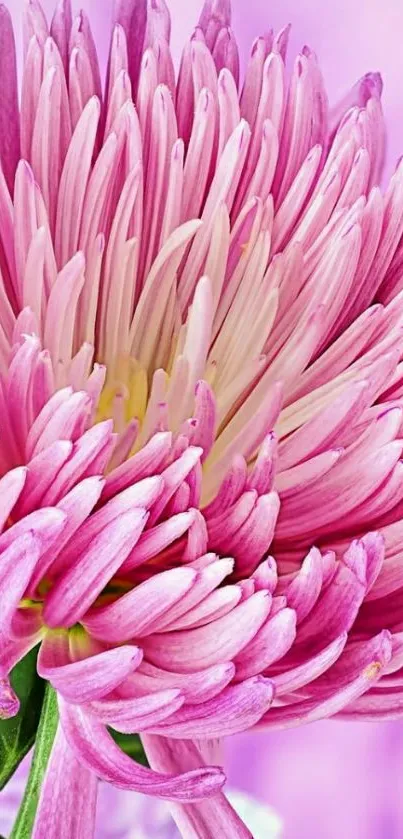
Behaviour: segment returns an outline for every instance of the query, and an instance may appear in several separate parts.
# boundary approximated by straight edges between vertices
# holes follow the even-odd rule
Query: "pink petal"
[[[153,627],[153,632],[170,631],[171,624],[188,612],[194,607],[200,603],[213,591],[218,588],[220,584],[233,569],[233,560],[229,559],[217,559],[214,554],[208,554],[192,563],[192,567],[198,571],[198,575],[194,583],[187,593],[176,603],[172,607],[157,618]]]
[[[25,467],[17,467],[19,468],[9,471],[0,481],[0,529],[2,530],[22,491],[27,477],[27,471]]]
[[[72,626],[85,615],[105,586],[124,562],[143,530],[147,520],[146,510],[136,509],[132,512],[120,515],[102,530],[91,542],[86,551],[78,558],[78,562],[67,570],[56,582],[46,599],[44,610],[45,621],[50,626]]]
[[[103,500],[106,501],[134,483],[155,474],[159,473],[162,465],[166,459],[171,448],[172,440],[172,435],[168,432],[161,432],[154,435],[146,445],[141,448],[138,452],[111,472],[107,477],[105,488],[103,494]]]
[[[196,768],[184,774],[161,774],[141,766],[125,755],[116,745],[104,726],[96,721],[78,707],[60,702],[60,717],[65,736],[73,751],[84,765],[102,779],[122,788],[130,789],[164,798],[188,802],[216,795],[225,781],[225,776],[220,769],[213,767]]]
[[[72,443],[68,441],[58,440],[41,452],[30,461],[24,488],[15,511],[19,519],[41,506],[46,492],[55,480],[59,472],[70,456],[72,451]]]
[[[115,22],[120,24],[124,29],[129,45],[129,64],[130,74],[134,90],[136,90],[138,80],[147,20],[147,9],[146,0],[116,0],[115,6],[114,17]]]
[[[229,612],[238,605],[242,597],[242,591],[240,585],[227,585],[214,591],[206,597],[196,606],[187,612],[176,621],[172,621],[169,626],[170,631],[187,628],[201,626],[216,620]]]
[[[13,31],[10,15],[6,7],[2,5],[0,11],[0,74],[3,79],[7,79],[7,84],[1,85],[0,102],[0,157],[3,170],[11,195],[13,191],[15,170],[20,154],[20,144],[17,73],[15,46]]]
[[[186,705],[174,713],[166,721],[159,725],[150,727],[153,733],[175,738],[212,738],[231,735],[243,731],[257,723],[270,706],[273,700],[274,694],[273,686],[269,680],[260,676],[247,680],[238,685],[232,685],[227,687],[216,697],[196,706]]]
[[[98,637],[109,642],[120,642],[126,638],[141,637],[153,631],[153,626],[160,616],[170,609],[174,604],[185,596],[195,581],[197,576],[196,571],[190,568],[176,568],[156,575],[122,596],[113,603],[102,608],[95,609],[85,617],[85,626],[94,637]]]
[[[315,656],[313,656],[306,661],[294,667],[284,667],[284,672],[281,672],[277,675],[272,675],[271,679],[275,687],[276,697],[284,693],[290,693],[296,691],[307,684],[327,670],[340,656],[345,646],[347,639],[347,633],[344,633],[322,651]]]
[[[55,688],[69,701],[75,703],[83,703],[96,700],[108,694],[129,676],[141,662],[142,656],[141,650],[133,646],[124,646],[102,652],[79,661],[72,661],[69,654],[68,634],[61,630],[47,634],[41,646],[38,661],[38,671],[41,676],[51,682]]]
[[[20,705],[19,700],[12,688],[9,680],[6,676],[0,679],[0,720],[8,719],[17,715],[19,710]]]
[[[0,632],[8,634],[12,618],[27,587],[33,570],[39,558],[41,546],[40,541],[31,530],[18,538],[0,555],[1,576],[0,581],[0,593],[1,605]]]
[[[279,727],[287,727],[307,722],[312,722],[335,714],[342,710],[368,690],[374,683],[378,681],[391,655],[391,642],[389,633],[383,632],[373,641],[363,642],[363,648],[356,661],[355,666],[351,661],[351,666],[347,669],[345,678],[341,687],[331,687],[328,691],[308,699],[283,707],[272,709],[259,725],[272,728]],[[343,672],[343,667],[337,663],[333,666]],[[319,680],[328,678],[326,672]]]
[[[59,724],[42,785],[32,835],[33,839],[80,839],[85,836],[89,839],[94,835],[98,781],[95,775],[78,760],[70,748]]]
[[[161,691],[131,699],[101,700],[90,704],[87,708],[88,712],[93,715],[101,722],[119,731],[129,733],[135,733],[154,726],[172,715],[182,706],[185,699],[184,695],[177,689]]]
[[[322,558],[320,552],[313,547],[303,562],[300,570],[286,590],[287,601],[288,605],[294,609],[297,615],[298,622],[301,622],[309,613],[315,604],[319,596],[321,590],[323,577],[322,570]]]
[[[195,513],[192,509],[187,511],[170,516],[167,520],[156,526],[147,530],[142,536],[122,567],[122,572],[124,573],[133,569],[155,556],[166,548],[173,542],[185,534],[191,526],[195,518]]]
[[[103,466],[99,459],[104,452],[108,455],[112,434],[112,421],[107,421],[99,424],[88,430],[73,446],[71,457],[61,470],[47,492],[44,501],[48,504],[54,504],[60,501],[73,487],[81,478],[103,473]]]
[[[164,484],[164,488],[152,512],[150,520],[150,525],[154,524],[158,519],[171,497],[193,468],[199,461],[202,453],[202,449],[195,447],[189,447],[178,459],[164,470],[161,474]]]
[[[101,478],[86,478],[78,484],[59,502],[57,509],[67,517],[63,531],[58,539],[57,546],[53,545],[41,555],[40,560],[32,576],[30,583],[30,591],[34,591],[42,578],[51,567],[51,577],[58,576],[65,566],[63,559],[63,548],[88,517],[99,499],[104,482]]]
[[[265,671],[269,666],[283,657],[291,647],[297,635],[296,626],[296,615],[293,609],[286,608],[279,611],[274,617],[270,617],[252,640],[235,659],[237,680],[247,679]]]
[[[209,700],[218,694],[232,681],[235,671],[234,665],[230,662],[226,662],[192,673],[183,674],[162,670],[147,662],[143,661],[136,673],[119,688],[119,694],[124,697],[138,696],[148,692],[174,688],[179,689],[189,703],[195,705]]]
[[[11,628],[9,635],[0,634],[0,677],[7,677],[10,673],[13,667],[33,648],[34,648],[44,635],[44,629],[39,609],[35,607],[23,609],[15,612]]]
[[[238,816],[223,794],[219,793],[209,800],[184,806],[176,805],[171,805],[171,812],[183,836],[189,839],[198,839],[198,837],[211,835],[211,826],[214,825],[214,830],[217,836],[227,836],[236,839],[253,839],[252,835]],[[177,773],[186,769],[194,769],[201,762],[201,754],[196,744],[191,741],[177,740],[173,741],[166,737],[144,734],[142,738],[146,752],[152,766],[160,772],[172,772]]]
[[[205,667],[230,659],[242,650],[255,635],[264,621],[270,609],[270,600],[266,592],[261,591],[255,594],[246,601],[238,605],[227,615],[210,624],[198,628],[160,635],[156,633],[145,640],[143,645],[146,657],[153,663],[159,666],[185,673],[194,671],[195,662],[194,650],[197,650],[196,663],[198,668]]]
[[[70,0],[59,0],[53,15],[51,27],[51,35],[58,47],[64,65],[65,73],[68,67],[68,50],[72,24],[72,13]]]

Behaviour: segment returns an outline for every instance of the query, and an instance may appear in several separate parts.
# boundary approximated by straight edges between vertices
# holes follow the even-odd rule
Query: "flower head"
[[[57,836],[68,815],[71,835],[91,835],[97,778],[175,801],[175,816],[184,836],[226,835],[249,836],[221,792],[225,775],[212,765],[215,739],[254,726],[287,726],[336,714],[382,717],[400,714],[401,623],[402,467],[401,462],[403,281],[403,169],[400,163],[384,195],[377,186],[385,153],[379,74],[367,74],[341,103],[330,109],[315,54],[306,47],[296,59],[288,82],[285,73],[288,29],[256,39],[242,84],[228,2],[208,0],[184,52],[177,80],[169,48],[170,18],[164,0],[122,0],[116,3],[107,76],[103,89],[90,23],[83,11],[73,20],[69,0],[59,1],[50,28],[37,0],[28,0],[24,15],[25,57],[19,113],[13,39],[8,12],[1,6],[1,68],[9,81],[0,94],[0,268],[1,537],[0,704],[4,716],[17,708],[7,680],[12,666],[39,641],[38,671],[58,691],[60,719],[33,836]],[[108,730],[140,732],[153,770],[136,765],[114,742]],[[67,772],[74,780],[74,808],[71,787],[63,782]]]

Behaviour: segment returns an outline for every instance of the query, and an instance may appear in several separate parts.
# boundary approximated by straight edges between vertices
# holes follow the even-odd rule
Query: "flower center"
[[[142,423],[146,413],[148,397],[148,383],[146,370],[134,359],[128,356],[121,356],[109,373],[99,401],[95,422],[113,418],[116,432],[122,434],[128,423],[135,419]]]

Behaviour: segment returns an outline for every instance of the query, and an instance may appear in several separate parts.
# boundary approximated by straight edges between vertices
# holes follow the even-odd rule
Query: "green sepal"
[[[26,839],[31,836],[43,781],[51,752],[58,724],[58,711],[57,696],[52,686],[47,683],[42,707],[42,711],[38,728],[33,759],[23,799],[11,834],[9,839]]]
[[[9,719],[0,720],[0,790],[4,787],[34,743],[40,718],[44,695],[45,682],[38,676],[36,666],[38,648],[34,648],[13,668],[10,679],[12,687],[20,702],[20,708],[17,715]]]
[[[121,748],[124,753],[138,763],[149,768],[149,764],[140,738],[138,734],[125,734],[118,732],[111,728],[108,728],[109,732],[118,746]]]

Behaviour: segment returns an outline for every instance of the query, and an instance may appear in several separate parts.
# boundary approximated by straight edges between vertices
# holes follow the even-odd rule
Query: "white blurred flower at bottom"
[[[98,804],[96,839],[179,839],[180,835],[170,815],[168,805],[164,802],[151,801],[147,797],[101,785]],[[281,819],[271,808],[240,792],[232,789],[227,792],[230,801],[252,833],[254,839],[281,839],[283,834]]]
[[[278,814],[269,806],[258,801],[254,798],[242,792],[233,789],[226,792],[231,803],[252,833],[255,839],[281,839],[283,835],[283,823]]]
[[[119,790],[109,785],[100,784],[98,797],[95,839],[177,839],[180,835],[170,815],[169,808],[165,802],[160,802],[132,792]],[[271,808],[236,790],[232,789],[227,792],[229,799],[249,828],[255,839],[281,839],[283,834],[281,819]],[[27,758],[21,765],[4,790],[0,794],[0,835],[7,837],[11,831],[23,794],[31,760]]]

